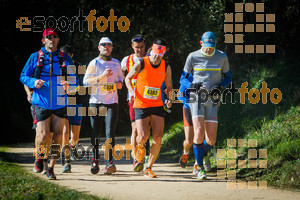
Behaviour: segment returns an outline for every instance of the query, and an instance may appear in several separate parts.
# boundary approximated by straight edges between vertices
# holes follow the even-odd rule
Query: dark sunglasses
[[[45,37],[48,39],[54,39],[59,37],[56,35],[50,35]]]
[[[109,46],[113,46],[112,45],[111,43],[100,43],[101,46],[107,46],[105,45]]]
[[[146,38],[138,37],[140,38],[136,38],[132,39],[132,42],[138,42],[138,43],[146,40],[144,39]]]

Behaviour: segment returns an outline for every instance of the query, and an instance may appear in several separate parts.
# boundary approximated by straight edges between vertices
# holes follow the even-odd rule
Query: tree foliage
[[[87,32],[87,22],[84,22],[84,32],[79,31],[78,25],[73,32],[68,31],[59,33],[61,37],[60,46],[69,43],[73,47],[75,54],[75,59],[88,66],[89,61],[98,55],[97,45],[102,36],[109,36],[114,43],[113,57],[120,60],[125,56],[132,53],[130,42],[131,37],[139,32],[145,35],[147,42],[147,48],[151,47],[151,42],[157,37],[162,37],[166,39],[168,44],[168,50],[165,58],[172,68],[174,89],[179,87],[179,79],[187,56],[191,52],[200,48],[199,40],[204,32],[210,30],[216,33],[218,41],[218,49],[225,51],[228,56],[234,73],[241,62],[268,61],[279,55],[284,56],[288,59],[295,55],[296,44],[299,40],[299,1],[295,0],[269,0],[263,1],[265,5],[265,13],[276,13],[276,34],[267,34],[262,37],[253,36],[257,42],[262,41],[268,41],[276,45],[276,55],[235,55],[233,45],[224,43],[224,14],[234,12],[234,4],[238,1],[228,0],[223,1],[219,0],[168,0],[164,1],[158,0],[125,1],[109,0],[95,1],[71,0],[61,1],[55,0],[39,1],[35,0],[19,2],[4,0],[1,4],[1,15],[4,22],[1,26],[1,32],[4,36],[2,51],[4,55],[5,63],[9,63],[10,72],[5,74],[6,80],[10,80],[10,86],[5,80],[2,84],[5,98],[1,99],[1,104],[6,106],[4,112],[9,116],[7,125],[12,128],[12,132],[21,140],[32,140],[34,135],[30,128],[31,122],[29,108],[23,87],[19,81],[19,75],[30,54],[38,50],[41,46],[42,33],[30,32],[23,32],[16,28],[16,20],[23,16],[32,19],[36,16],[54,17],[58,19],[63,15],[70,19],[74,16],[78,16],[80,9],[86,17],[92,9],[96,9],[96,17],[103,16],[108,18],[112,8],[116,17],[125,16],[130,20],[130,29],[125,32],[121,32],[116,28],[118,23],[114,22],[115,32],[109,32],[109,28],[104,32],[97,31],[94,24],[93,32]],[[131,131],[126,102],[126,87],[120,93],[120,117],[117,134],[124,134],[121,130]],[[174,105],[171,117],[167,117],[168,122],[181,120],[181,105]],[[15,136],[8,142],[15,142]],[[244,2],[253,2],[249,0]]]

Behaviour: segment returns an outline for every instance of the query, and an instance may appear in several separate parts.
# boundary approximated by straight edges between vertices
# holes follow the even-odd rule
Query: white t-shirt
[[[112,58],[112,60],[110,61],[105,61],[98,57],[97,57],[90,62],[88,66],[87,71],[84,77],[83,82],[85,86],[90,86],[92,87],[91,92],[89,103],[104,104],[109,104],[118,103],[118,97],[116,83],[119,82],[123,82],[123,78],[124,79],[121,67],[119,60]],[[102,74],[108,67],[112,70],[112,74],[110,77],[103,79],[98,83],[94,82],[90,82],[89,83],[88,78],[98,76]]]

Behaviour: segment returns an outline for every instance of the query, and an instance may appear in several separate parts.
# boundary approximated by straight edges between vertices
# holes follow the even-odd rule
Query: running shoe
[[[111,175],[111,174],[116,172],[116,168],[115,164],[111,161],[109,161],[109,164],[108,162],[105,168],[104,173],[106,175]]]
[[[47,172],[48,168],[48,160],[47,159],[43,159],[43,169],[42,174],[45,174]]]
[[[180,158],[179,163],[181,167],[181,168],[185,168],[187,165],[187,160],[189,155],[187,154],[182,153],[181,157]]]
[[[73,161],[78,159],[78,155],[76,146],[72,147],[71,148],[71,154],[70,159]]]
[[[99,171],[100,170],[99,165],[99,160],[92,159],[91,172],[93,174],[97,174]]]
[[[204,156],[203,162],[204,168],[206,172],[210,171],[211,167],[211,165],[210,160],[208,156],[206,156],[205,158]]]
[[[70,163],[66,163],[66,164],[63,170],[62,169],[62,173],[71,173],[71,164]]]
[[[157,178],[157,175],[154,174],[151,168],[146,168],[145,172],[144,173],[145,178],[146,177],[153,178]]]
[[[134,149],[134,156],[136,160],[140,163],[144,163],[145,155],[145,148],[144,146],[139,144],[138,146],[137,144],[137,148]]]
[[[36,162],[35,160],[33,171],[36,173],[41,173],[43,170],[43,159],[36,159]]]
[[[143,162],[141,162],[141,163],[136,161],[134,167],[134,169],[132,169],[136,172],[139,172],[143,170],[144,166]]]
[[[54,174],[53,168],[49,168],[46,172],[46,174],[49,180],[56,180],[56,176]]]
[[[205,171],[206,170],[202,169],[198,172],[197,177],[197,179],[200,180],[206,180],[207,178],[205,172]]]
[[[193,174],[196,175],[197,175],[200,170],[198,165],[196,164],[194,164],[193,169]]]

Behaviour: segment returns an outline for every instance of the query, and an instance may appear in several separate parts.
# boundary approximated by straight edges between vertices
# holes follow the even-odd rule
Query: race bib
[[[145,86],[144,94],[143,97],[147,99],[152,99],[154,100],[158,99],[160,90],[160,88],[157,88]]]
[[[114,92],[116,89],[116,84],[114,83],[105,83],[101,85],[101,92]]]

